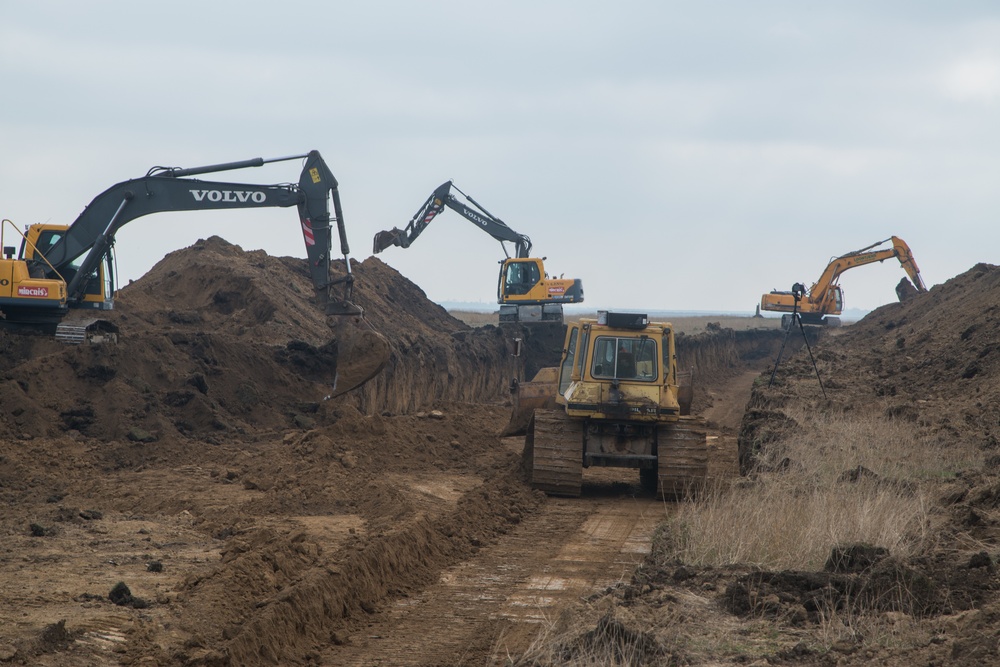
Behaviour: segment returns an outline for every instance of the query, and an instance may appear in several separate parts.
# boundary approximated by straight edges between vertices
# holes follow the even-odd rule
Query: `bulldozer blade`
[[[360,317],[356,318],[334,317],[330,325],[334,329],[337,348],[337,369],[332,391],[327,398],[339,396],[359,387],[371,380],[384,370],[390,359],[391,351],[390,346],[386,338],[372,329],[369,323]]]
[[[510,436],[525,435],[532,417],[536,409],[554,410],[558,408],[555,399],[558,387],[558,368],[541,368],[531,382],[522,383],[517,386],[513,398],[513,407],[509,424],[501,431],[501,436]]]

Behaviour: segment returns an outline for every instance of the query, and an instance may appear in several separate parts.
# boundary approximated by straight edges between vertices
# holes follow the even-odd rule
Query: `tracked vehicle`
[[[512,424],[526,423],[524,456],[534,487],[553,495],[580,496],[584,468],[594,466],[637,468],[643,486],[665,498],[686,497],[704,483],[707,473],[707,441],[702,422],[689,414],[692,396],[690,373],[678,373],[673,329],[669,323],[650,322],[645,314],[607,312],[594,319],[584,319],[568,324],[559,368],[541,369],[533,381],[516,387]]]

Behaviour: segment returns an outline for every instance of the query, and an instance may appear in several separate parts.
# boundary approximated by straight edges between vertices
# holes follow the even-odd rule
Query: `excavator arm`
[[[830,262],[818,280],[813,284],[808,293],[808,299],[812,302],[817,302],[823,298],[831,286],[836,285],[841,274],[846,270],[892,258],[897,258],[918,292],[926,292],[926,287],[920,275],[919,269],[907,244],[900,238],[893,236],[888,239],[883,240],[861,249],[835,258]],[[893,247],[877,250],[873,249],[891,241]]]
[[[128,222],[149,214],[160,212],[297,206],[313,284],[322,305],[329,315],[361,315],[361,309],[351,303],[353,282],[349,258],[349,251],[336,179],[317,150],[307,154],[265,160],[261,158],[188,169],[153,167],[145,177],[118,183],[97,196],[58,240],[45,250],[44,257],[36,257],[29,262],[48,277],[58,277],[67,281],[67,301],[71,303],[80,299],[87,279],[107,255],[114,243],[115,233]],[[262,166],[270,162],[305,159],[298,184],[268,185],[206,181],[187,177],[197,175]],[[341,253],[345,261],[346,275],[336,278],[331,276],[332,228],[335,223],[338,231]],[[344,286],[341,298],[333,296],[331,287],[340,284]],[[72,264],[83,256],[78,266]]]
[[[376,254],[391,246],[406,248],[415,240],[438,214],[447,206],[475,224],[501,243],[505,254],[509,259],[510,255],[505,244],[509,242],[515,245],[515,258],[528,258],[532,244],[530,238],[513,230],[504,222],[490,213],[476,201],[454,186],[452,181],[447,181],[436,189],[416,213],[404,229],[395,228],[391,230],[378,232],[374,239],[374,253]],[[451,192],[452,187],[460,193],[470,202],[471,206],[457,199]]]

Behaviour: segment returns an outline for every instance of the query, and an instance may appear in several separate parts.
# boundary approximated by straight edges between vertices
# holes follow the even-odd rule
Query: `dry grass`
[[[894,554],[905,555],[918,548],[925,535],[930,507],[921,492],[910,493],[868,482],[853,485],[841,484],[831,488],[812,486],[789,480],[780,480],[725,492],[708,493],[704,499],[684,505],[671,521],[671,544],[677,557],[692,565],[752,564],[769,569],[821,570],[832,547],[838,544],[863,542],[886,547]]]
[[[914,422],[889,419],[877,414],[844,416],[792,413],[800,428],[780,442],[771,443],[761,469],[778,472],[763,472],[731,489],[709,490],[696,500],[682,505],[668,523],[669,541],[675,556],[692,565],[752,564],[769,569],[821,570],[834,545],[863,542],[889,549],[892,554],[903,558],[920,550],[928,538],[931,505],[922,481],[952,475],[958,470],[976,465],[981,454],[970,447],[945,450],[921,438]]]

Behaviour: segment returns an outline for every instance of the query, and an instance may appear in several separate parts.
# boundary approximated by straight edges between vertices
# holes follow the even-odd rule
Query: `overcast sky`
[[[582,278],[588,305],[656,310],[752,311],[763,292],[815,281],[831,257],[898,235],[910,244],[928,286],[943,282],[980,262],[998,263],[1000,198],[1000,6],[995,2],[788,2],[617,0],[300,2],[68,2],[0,0],[0,215],[20,227],[35,222],[72,222],[95,196],[116,182],[143,176],[152,165],[188,167],[319,150],[338,177],[353,257],[370,257],[375,232],[406,224],[435,187],[449,179],[517,231],[528,235],[551,273]],[[296,217],[290,209],[160,214],[138,219],[120,231],[116,248],[122,282],[140,277],[166,254],[212,235],[275,255],[306,256]],[[433,301],[494,302],[501,245],[453,211],[444,211],[409,249],[390,248],[378,256],[421,287]],[[893,261],[851,270],[841,279],[848,307],[870,309],[892,301],[902,269]],[[223,174],[219,179],[263,184],[298,181],[298,162]]]

